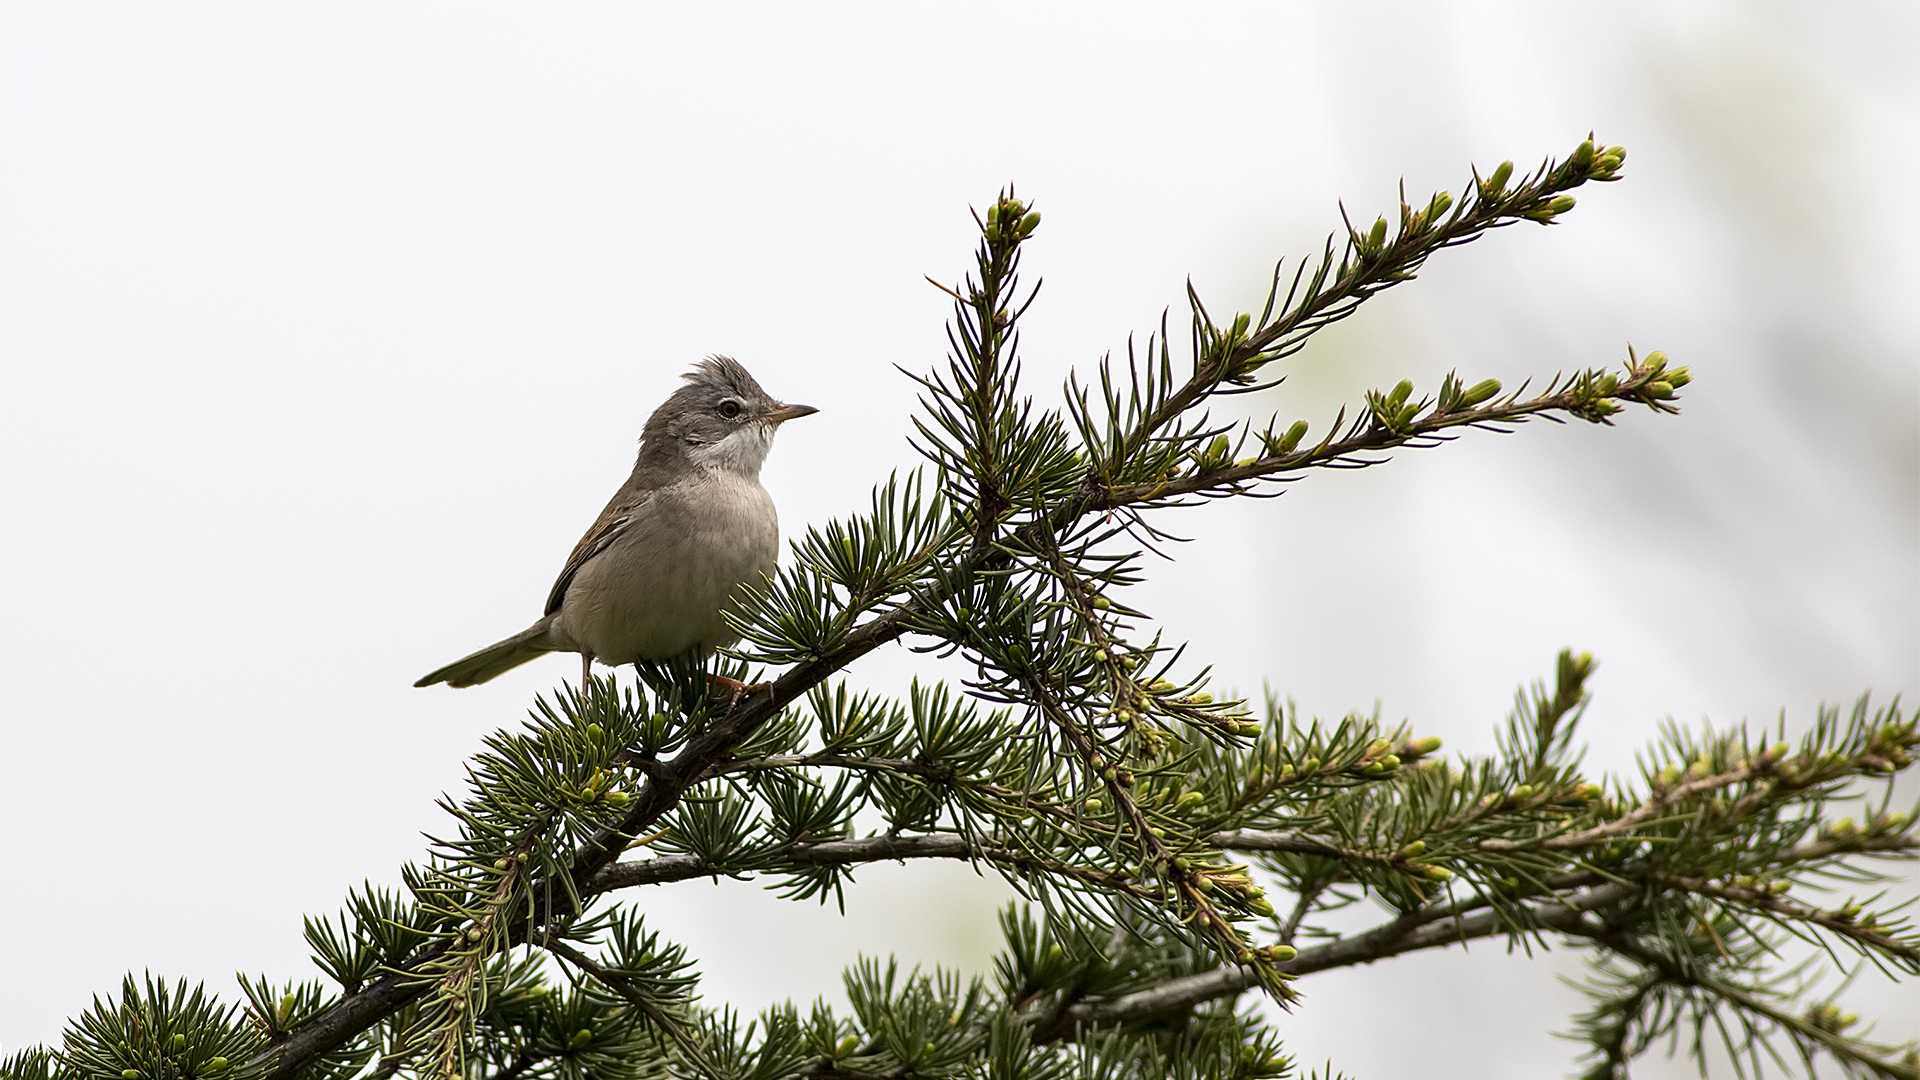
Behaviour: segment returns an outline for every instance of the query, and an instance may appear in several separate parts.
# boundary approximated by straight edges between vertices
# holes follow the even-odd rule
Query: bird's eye
[[[744,413],[744,407],[738,400],[728,399],[720,403],[717,411],[722,418],[730,420],[739,418]]]

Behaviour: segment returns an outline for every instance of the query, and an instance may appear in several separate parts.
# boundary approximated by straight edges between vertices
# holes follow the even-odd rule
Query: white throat
[[[689,455],[694,463],[703,468],[731,472],[756,479],[770,449],[777,425],[763,422],[747,424],[736,429],[719,442],[692,447]]]

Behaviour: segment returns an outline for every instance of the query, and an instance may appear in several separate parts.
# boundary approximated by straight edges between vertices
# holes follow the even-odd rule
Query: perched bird
[[[547,652],[580,652],[584,686],[594,659],[611,666],[708,654],[737,640],[724,619],[744,585],[757,585],[776,568],[778,533],[775,507],[758,476],[779,424],[818,411],[810,406],[783,404],[768,396],[743,366],[729,357],[715,356],[703,361],[646,422],[634,471],[573,550],[548,597],[543,616],[524,631],[427,674],[414,685],[475,686]]]

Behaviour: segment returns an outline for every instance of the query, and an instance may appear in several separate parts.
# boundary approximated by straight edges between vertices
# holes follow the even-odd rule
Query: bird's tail
[[[519,633],[453,662],[421,678],[413,685],[423,688],[443,681],[455,689],[484,683],[513,668],[554,650],[547,635],[554,617],[548,616]]]

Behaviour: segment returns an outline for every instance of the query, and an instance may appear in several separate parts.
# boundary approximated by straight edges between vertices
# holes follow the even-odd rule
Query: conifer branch
[[[1727,771],[1704,776],[1674,785],[1656,784],[1642,805],[1629,813],[1586,830],[1525,840],[1480,840],[1475,846],[1480,851],[1502,853],[1530,850],[1561,851],[1593,847],[1633,832],[1656,822],[1673,808],[1701,795],[1768,776],[1786,754],[1786,747],[1782,744],[1771,748]]]
[[[1524,906],[1512,912],[1489,911],[1466,917],[1449,905],[1407,914],[1364,932],[1298,951],[1294,958],[1276,965],[1293,977],[1372,962],[1408,952],[1444,947],[1514,931],[1516,926],[1556,926],[1568,915],[1612,904],[1639,893],[1641,887],[1633,884],[1606,884],[1564,898],[1557,903]],[[1207,1001],[1232,996],[1258,985],[1258,974],[1245,967],[1234,966],[1171,981],[1146,990],[1105,1001],[1083,1003],[1068,1011],[1068,1020],[1090,1026],[1137,1023],[1175,1017]]]
[[[1261,496],[1313,469],[1368,467],[1398,448],[1435,448],[1469,429],[1504,431],[1532,419],[1607,422],[1632,403],[1666,415],[1691,375],[1657,352],[1503,394],[1496,380],[1374,390],[1310,444],[1305,422],[1218,426],[1206,414],[1213,398],[1272,386],[1267,370],[1439,252],[1516,222],[1554,223],[1579,185],[1616,179],[1625,151],[1587,143],[1514,182],[1511,165],[1375,222],[1273,284],[1262,311],[1216,322],[1190,287],[1192,370],[1176,375],[1164,325],[1123,368],[1103,360],[1089,385],[1070,377],[1063,411],[1040,407],[1020,390],[1019,323],[1034,297],[1017,274],[1039,216],[1007,190],[984,213],[972,275],[954,287],[947,363],[923,375],[913,444],[932,467],[875,487],[871,511],[805,531],[777,579],[744,598],[729,678],[767,664],[774,678],[738,700],[713,701],[700,663],[639,664],[641,687],[601,680],[538,703],[526,731],[493,735],[471,771],[472,797],[447,807],[460,827],[395,894],[368,886],[339,917],[307,922],[316,962],[338,987],[243,980],[244,1023],[152,980],[82,1018],[63,1053],[0,1061],[5,1080],[317,1080],[563,1076],[632,1080],[687,1069],[709,1077],[1162,1075],[1172,1062],[1197,1074],[1276,1079],[1290,1068],[1270,1034],[1230,1000],[1256,985],[1288,1001],[1292,978],[1489,937],[1577,940],[1618,976],[1584,1024],[1606,1069],[1619,1071],[1678,1007],[1739,1009],[1752,1053],[1775,1033],[1879,1076],[1909,1077],[1828,1001],[1799,1017],[1769,971],[1786,933],[1908,975],[1920,970],[1920,940],[1895,905],[1816,907],[1786,893],[1822,878],[1877,881],[1871,861],[1920,855],[1920,833],[1885,801],[1860,824],[1822,819],[1827,804],[1911,767],[1920,729],[1897,708],[1822,711],[1800,748],[1751,746],[1746,731],[1664,732],[1637,780],[1586,779],[1573,743],[1593,659],[1562,652],[1553,683],[1523,692],[1491,758],[1441,762],[1438,742],[1363,716],[1306,723],[1271,702],[1264,724],[1240,700],[1216,700],[1124,596],[1165,534],[1148,517],[1215,497]],[[862,961],[846,976],[853,1016],[777,1006],[751,1021],[697,1004],[684,950],[660,942],[610,893],[710,876],[770,876],[785,897],[826,899],[867,863],[923,858],[962,860],[999,874],[1046,912],[1009,911],[999,988]],[[897,701],[827,683],[870,651],[897,640],[971,664],[961,692],[917,683]],[[1315,917],[1363,900],[1390,913],[1370,931],[1328,939]],[[576,971],[563,994],[544,985],[547,954]],[[1284,918],[1264,896],[1269,885],[1295,894]],[[884,835],[851,835],[877,813]]]
[[[1817,927],[1837,937],[1848,939],[1861,950],[1896,960],[1908,974],[1920,975],[1920,946],[1914,939],[1898,937],[1872,920],[1861,921],[1859,906],[1851,903],[1835,910],[1822,910],[1782,899],[1768,889],[1720,883],[1693,877],[1665,874],[1649,874],[1644,880],[1656,886],[1695,894],[1772,916],[1783,925],[1796,924]],[[1903,848],[1920,849],[1920,839],[1907,838]]]
[[[593,978],[633,1006],[659,1031],[669,1038],[687,1059],[697,1064],[709,1077],[722,1075],[687,1032],[682,1022],[638,989],[632,981],[606,967],[568,944],[561,938],[535,932],[530,940]]]
[[[1555,413],[1607,424],[1617,401],[1637,401],[1664,409],[1676,377],[1683,386],[1691,377],[1682,369],[1667,370],[1665,354],[1656,352],[1643,359],[1631,355],[1623,378],[1599,369],[1589,369],[1564,382],[1558,379],[1543,393],[1523,400],[1517,393],[1485,405],[1441,412],[1439,399],[1407,406],[1420,411],[1407,418],[1385,419],[1383,409],[1373,409],[1350,427],[1347,434],[1301,450],[1266,454],[1234,463],[1223,461],[1229,451],[1223,446],[1219,465],[1203,457],[1192,472],[1157,482],[1111,487],[1089,501],[1088,509],[1101,512],[1142,506],[1163,507],[1188,494],[1243,494],[1251,481],[1279,479],[1314,468],[1350,468],[1377,465],[1386,459],[1368,456],[1399,447],[1430,448],[1451,437],[1452,429],[1471,428],[1494,431],[1535,418],[1557,419]]]
[[[1860,1071],[1889,1080],[1920,1080],[1920,1059],[1910,1052],[1900,1061],[1893,1057],[1901,1048],[1875,1045],[1843,1033],[1857,1018],[1845,1016],[1830,1002],[1815,1006],[1805,1015],[1794,1015],[1748,988],[1711,974],[1700,966],[1655,948],[1640,938],[1609,926],[1605,921],[1570,912],[1553,914],[1553,929],[1573,937],[1584,938],[1648,968],[1667,984],[1700,989],[1789,1033],[1810,1067],[1815,1047],[1832,1055],[1851,1074]]]

